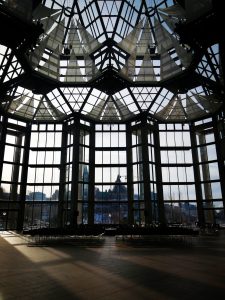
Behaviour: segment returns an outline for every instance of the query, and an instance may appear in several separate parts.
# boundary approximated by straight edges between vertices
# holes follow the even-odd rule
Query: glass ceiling
[[[12,49],[5,44],[0,45],[0,83],[3,88],[0,91],[2,111],[30,120],[62,120],[76,113],[83,114],[90,118],[105,121],[122,121],[130,119],[143,112],[147,112],[159,120],[170,121],[186,121],[204,117],[218,110],[221,105],[221,100],[210,84],[221,83],[221,73],[218,44],[211,45],[196,63],[196,53],[189,45],[180,43],[180,38],[176,33],[176,24],[190,22],[209,11],[212,7],[211,1],[135,0],[128,1],[112,0],[96,1],[50,0],[36,1],[36,5],[32,6],[31,1],[8,0],[0,2],[0,8],[4,9],[22,21],[27,23],[42,24],[43,31],[36,42],[21,56],[17,48]],[[189,88],[184,89],[179,86],[179,78],[191,70],[193,70],[192,81]],[[171,82],[177,82],[173,84],[171,89]]]

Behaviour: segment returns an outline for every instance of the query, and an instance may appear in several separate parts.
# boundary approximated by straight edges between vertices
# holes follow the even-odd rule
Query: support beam
[[[152,215],[151,196],[150,183],[149,164],[148,145],[148,133],[147,120],[146,118],[142,120],[141,134],[142,144],[142,151],[143,167],[143,171],[144,189],[144,193],[145,211],[144,210],[145,217],[145,225],[148,225],[152,223]]]
[[[11,195],[11,199],[14,201],[16,201],[18,196],[17,192],[18,186],[19,177],[20,165],[19,166],[21,155],[21,147],[20,147],[22,144],[22,135],[21,133],[18,137],[17,135],[15,146],[14,155],[14,159],[13,164],[14,162],[12,173],[12,182]]]
[[[225,151],[222,140],[220,137],[220,134],[218,126],[219,126],[219,122],[217,121],[215,117],[213,119],[213,129],[214,133],[216,150],[217,154],[218,166],[220,178],[221,186],[221,191],[222,195],[224,212],[225,212],[225,172],[225,167],[224,163],[225,159]],[[221,121],[224,122],[224,120]]]
[[[195,183],[196,197],[197,205],[198,219],[200,226],[204,226],[205,222],[205,220],[203,208],[203,199],[202,194],[200,177],[199,162],[197,149],[196,134],[193,123],[190,126],[190,135],[192,152],[193,166]]]
[[[74,119],[73,138],[73,152],[72,173],[72,177],[71,198],[70,219],[70,224],[71,228],[73,228],[77,226],[78,213],[78,189],[79,171],[78,173],[79,167],[79,149],[80,129],[80,119],[76,119],[75,121]]]
[[[88,223],[89,225],[93,225],[94,223],[94,211],[95,191],[95,146],[95,126],[92,122],[90,129],[90,139],[89,158],[89,178],[88,197]]]
[[[23,164],[21,178],[20,197],[20,208],[18,213],[18,217],[17,230],[21,231],[22,230],[23,230],[24,215],[25,209],[26,194],[27,180],[28,171],[29,153],[30,144],[31,134],[31,124],[27,125],[27,130],[25,134],[24,150],[23,157]]]
[[[134,206],[133,202],[134,200],[133,193],[134,195],[133,186],[133,177],[132,158],[132,133],[131,126],[132,125],[128,124],[126,126],[126,142],[127,166],[127,187],[128,207],[128,223],[129,225],[133,225],[134,223]]]
[[[4,159],[5,146],[7,130],[7,126],[8,122],[7,118],[4,118],[2,122],[2,124],[0,124],[0,180],[2,176],[3,161]]]
[[[155,123],[154,126],[154,142],[155,148],[154,146],[155,152],[155,169],[156,173],[157,191],[157,198],[158,206],[159,222],[161,225],[165,225],[166,222],[165,217],[164,205],[163,190],[162,179],[161,162],[160,145],[159,132],[159,128],[157,123]]]
[[[205,133],[201,131],[198,135],[200,147],[200,152],[201,160],[202,162],[206,162],[208,163],[200,164],[202,165],[198,167],[202,169],[202,177],[204,187],[205,199],[207,201],[205,204],[205,208],[207,208],[207,210],[205,210],[205,222],[208,223],[214,223],[214,219],[212,195],[212,190],[211,186],[209,169],[208,160],[208,156],[206,144]]]
[[[63,227],[65,226],[64,221],[64,203],[66,199],[65,198],[65,192],[66,172],[66,166],[67,150],[66,145],[67,147],[67,124],[64,124],[63,127],[62,134],[61,149],[60,174],[59,190],[58,209],[58,225],[59,227]]]

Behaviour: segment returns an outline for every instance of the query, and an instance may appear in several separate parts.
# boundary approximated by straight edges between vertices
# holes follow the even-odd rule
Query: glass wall
[[[95,186],[94,198],[95,196],[94,215],[94,221],[97,225],[99,223],[106,224],[119,224],[128,222],[128,206],[127,183],[127,170],[126,147],[126,129],[125,125],[111,124],[97,124],[95,128],[95,178],[94,182]]]
[[[190,129],[188,124],[159,124],[160,134],[160,146],[161,166],[163,187],[164,209],[167,223],[192,224],[198,220],[197,213],[197,208],[195,186],[195,181],[192,156],[190,134]]]
[[[26,124],[22,122],[18,122],[11,119],[7,120],[6,119],[0,122],[0,138],[1,136],[0,145],[0,158],[1,162],[0,173],[1,180],[0,189],[0,229],[16,229],[17,225],[18,217],[18,213],[20,209],[20,198],[22,175],[23,163],[25,134]]]
[[[46,124],[42,123],[31,125],[11,119],[0,118],[0,176],[1,180],[0,199],[0,227],[9,229],[24,228],[57,227],[74,226],[78,224],[134,224],[141,226],[159,223],[192,225],[198,222],[224,224],[224,187],[221,183],[225,181],[224,163],[225,159],[224,142],[224,117],[221,115],[214,118],[187,124],[170,124],[158,123],[145,119],[125,124],[107,124],[93,123],[77,119],[73,119],[59,123]]]
[[[213,128],[213,123],[212,119],[208,119],[203,122],[197,122],[195,128],[196,144],[198,156],[197,163],[199,168],[201,188],[202,199],[204,215],[204,221],[207,223],[219,223],[224,222],[223,198],[222,194],[221,183],[221,176],[219,168],[217,151],[223,151],[221,147],[217,147],[216,142],[216,137],[219,139],[217,143],[221,143],[224,132],[222,125],[225,122],[220,122],[220,135],[217,136],[216,131],[218,131],[217,126]]]
[[[32,125],[31,134],[28,169],[26,197],[24,224],[27,228],[46,227],[53,227],[57,226],[58,205],[59,195],[59,186],[60,168],[61,150],[62,128],[62,124],[39,124],[37,125]]]

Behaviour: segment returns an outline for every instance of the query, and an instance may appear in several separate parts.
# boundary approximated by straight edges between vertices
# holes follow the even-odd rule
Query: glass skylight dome
[[[196,55],[195,46],[185,43],[179,35],[179,24],[184,25],[209,12],[212,8],[211,1],[174,1],[170,0],[122,1],[91,1],[49,0],[37,1],[31,6],[30,1],[2,0],[1,5],[8,11],[27,24],[35,24],[42,30],[34,43],[23,52],[19,51],[19,47],[11,48],[6,45],[0,45],[1,65],[2,71],[0,75],[3,83],[1,106],[2,110],[22,119],[52,121],[65,119],[77,113],[84,115],[91,119],[106,121],[124,121],[132,119],[138,114],[147,113],[158,120],[179,121],[187,121],[208,116],[218,110],[222,102],[217,92],[221,81],[221,73],[218,44],[208,45],[207,56],[211,57],[211,64],[207,62],[204,55]]]

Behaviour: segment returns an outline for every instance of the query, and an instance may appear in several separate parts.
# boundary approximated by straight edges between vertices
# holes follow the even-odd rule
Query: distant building
[[[32,192],[28,194],[30,195],[27,195],[27,200],[34,201],[40,201],[47,200],[46,195],[47,194],[38,191],[36,192]]]
[[[127,190],[126,186],[122,184],[120,175],[118,175],[114,185],[112,189],[106,190],[104,192],[99,190],[98,187],[95,191],[95,201],[127,201],[128,197],[127,194]]]
[[[51,199],[56,201],[59,200],[59,190],[55,190],[55,191],[52,195]]]

